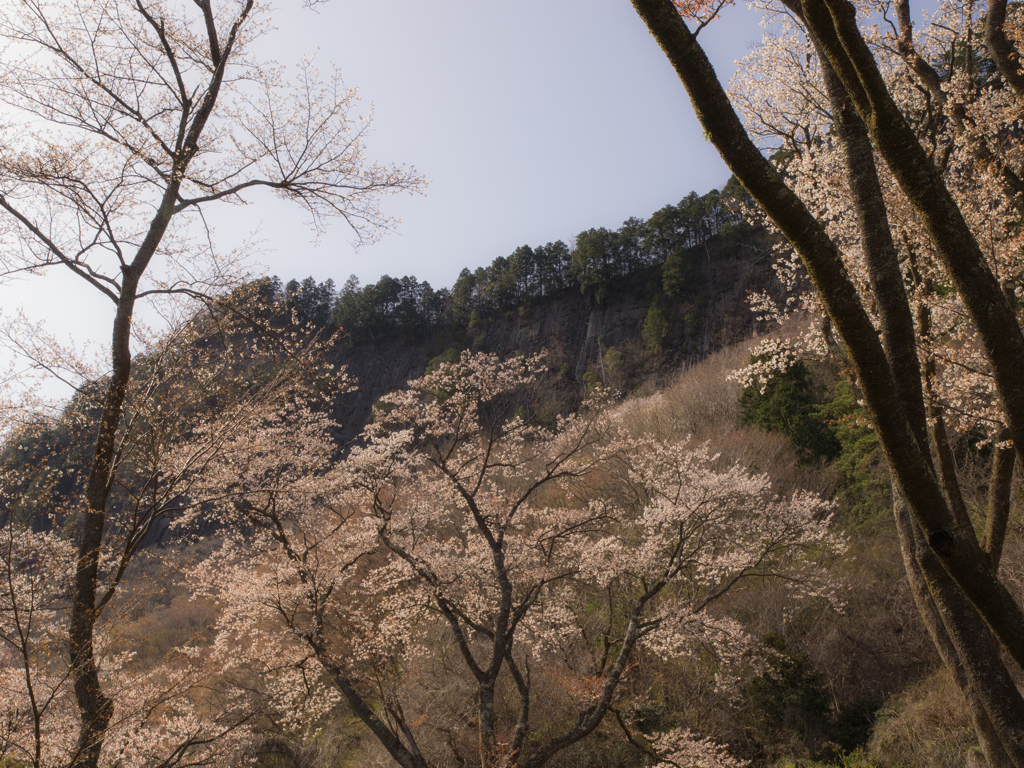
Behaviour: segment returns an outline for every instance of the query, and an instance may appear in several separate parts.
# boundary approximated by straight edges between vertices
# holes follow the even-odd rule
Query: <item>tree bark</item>
[[[984,754],[990,768],[1009,768],[1016,765],[1003,745],[1003,741],[988,714],[983,702],[969,681],[958,652],[949,636],[942,617],[933,599],[917,556],[927,548],[909,515],[905,501],[897,495],[894,510],[899,541],[912,594],[926,628],[948,671],[963,694]],[[1002,667],[994,644],[990,643],[987,650]]]
[[[1018,52],[1014,49],[1005,32],[1005,26],[1007,6],[1007,0],[989,0],[985,27],[985,39],[989,54],[995,63],[1000,73],[1013,90],[1019,100],[1024,100],[1024,76],[1021,72],[1019,65],[1020,57]]]
[[[913,319],[883,196],[875,164],[873,149],[866,129],[831,66],[823,58],[822,72],[832,108],[835,125],[843,152],[847,177],[861,235],[861,242],[881,326],[883,347],[890,366],[899,398],[905,408],[912,432],[923,455],[929,457],[929,439]]]
[[[96,599],[99,560],[102,553],[107,504],[115,470],[115,446],[132,370],[131,341],[132,319],[140,282],[156,253],[176,212],[182,180],[197,151],[200,137],[214,109],[223,80],[226,64],[242,24],[252,9],[255,0],[245,0],[221,49],[212,36],[210,54],[214,66],[208,87],[197,109],[190,115],[185,104],[172,173],[144,238],[130,263],[123,265],[111,343],[112,371],[101,414],[94,453],[86,486],[87,509],[80,536],[69,635],[69,653],[76,700],[81,718],[78,751],[72,768],[96,768],[107,728],[114,712],[114,703],[103,692],[94,653],[93,641],[98,614]],[[212,9],[208,1],[199,4],[209,27],[214,25]],[[154,27],[161,25],[139,5],[140,12]]]
[[[984,545],[992,569],[998,571],[1001,559],[1011,507],[1012,483],[1017,454],[1015,446],[1003,444],[1009,439],[1005,429],[996,435],[989,481],[989,487]]]
[[[74,689],[81,719],[77,757],[73,768],[96,768],[105,732],[113,715],[114,703],[103,692],[94,653],[93,640],[97,618],[96,593],[99,560],[103,545],[107,501],[110,491],[117,432],[131,375],[131,324],[138,279],[133,272],[126,270],[113,328],[111,347],[112,371],[101,414],[97,439],[86,488],[87,509],[84,516],[79,542],[69,636],[69,647]]]
[[[895,379],[877,334],[844,267],[840,253],[821,225],[790,189],[749,138],[705,54],[687,28],[671,0],[631,0],[664,51],[687,90],[699,119],[730,169],[794,246],[814,283],[833,324],[845,344],[890,468],[927,540],[941,555],[941,562],[983,616],[1018,665],[1024,668],[1024,612],[987,565],[987,559],[973,537],[958,536],[959,524],[951,512],[929,459],[920,448],[899,395]],[[1020,333],[1014,317],[1008,336]],[[1024,371],[1014,386],[1014,390],[1024,388]],[[1023,352],[1014,366],[1024,366]],[[997,384],[1002,390],[1003,380],[997,376]],[[1006,307],[1006,302],[1000,293],[999,301]]]
[[[905,502],[897,493],[895,513],[905,563],[919,611],[948,669],[964,694],[990,768],[1019,765],[1024,756],[1016,730],[1005,725],[1016,717],[1024,717],[1024,706],[988,632],[955,583],[938,564],[908,514]],[[836,131],[845,156],[847,174],[861,234],[862,245],[882,330],[883,343],[921,451],[929,451],[928,431],[913,322],[880,185],[875,170],[874,155],[868,134],[827,61],[823,59],[822,69],[833,110]],[[950,610],[969,613],[981,631],[976,643],[957,649],[936,605],[949,607],[955,603],[961,603]],[[966,669],[997,677],[997,684],[985,683],[986,691],[999,686],[1017,705],[1014,710],[1006,703],[993,719]],[[948,444],[935,446],[942,461],[944,486],[963,507],[954,470],[943,465],[952,459]],[[975,532],[964,508],[962,515],[956,515],[964,536],[972,536]],[[955,615],[948,619],[955,630],[964,620]],[[930,563],[930,579],[925,579],[921,562]],[[941,419],[935,427],[944,435]],[[970,656],[965,664],[961,652]]]

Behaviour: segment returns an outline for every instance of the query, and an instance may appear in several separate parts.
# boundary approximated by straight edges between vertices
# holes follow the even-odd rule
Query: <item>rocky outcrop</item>
[[[394,336],[377,342],[340,346],[333,363],[344,365],[359,382],[358,389],[339,398],[334,415],[343,426],[345,439],[353,437],[371,416],[373,404],[386,393],[401,387],[410,379],[422,375],[432,357],[468,348],[505,356],[546,352],[550,367],[565,380],[581,382],[588,370],[604,380],[604,358],[613,346],[621,357],[616,386],[628,392],[647,376],[667,372],[698,362],[715,350],[750,336],[755,331],[755,319],[746,302],[751,290],[765,290],[772,277],[769,259],[743,248],[720,245],[692,254],[693,275],[685,290],[669,298],[662,292],[660,266],[629,278],[601,305],[577,289],[566,290],[511,313],[476,321],[467,331],[457,335],[440,328],[434,335],[415,343]],[[644,321],[656,302],[666,321],[660,350],[653,350],[643,336]]]

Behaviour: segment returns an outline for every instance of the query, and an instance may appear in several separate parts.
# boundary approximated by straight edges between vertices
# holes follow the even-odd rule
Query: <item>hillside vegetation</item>
[[[29,0],[0,5],[0,96],[10,128],[0,169],[0,277],[65,274],[77,291],[109,302],[109,342],[92,358],[48,336],[34,318],[7,316],[0,337],[27,365],[0,380],[0,768],[120,768],[384,766],[411,768],[926,766],[1024,768],[1024,614],[1020,519],[1024,402],[1024,154],[1022,146],[1024,3],[946,0],[919,19],[909,1],[792,0],[758,5],[765,33],[725,86],[702,47],[728,1],[630,0],[735,179],[615,229],[590,228],[568,242],[521,247],[437,290],[411,276],[360,282],[245,280],[247,249],[222,250],[207,226],[217,209],[265,190],[301,207],[318,235],[336,220],[366,243],[394,226],[380,197],[425,188],[415,168],[369,159],[370,122],[335,69],[305,58],[290,69],[261,61],[262,35],[274,33],[264,2]],[[59,379],[75,389],[69,403],[49,404],[36,384]],[[138,321],[147,304],[165,321],[154,331]]]
[[[594,430],[581,464],[548,488],[543,482],[529,508],[593,509],[593,503],[640,511],[652,498],[651,457],[623,474],[646,441],[696,462],[671,499],[707,471],[707,493],[732,472],[765,478],[748,531],[764,526],[767,499],[787,500],[805,492],[839,501],[812,513],[840,538],[812,545],[811,571],[799,577],[812,593],[786,585],[802,559],[763,561],[713,603],[700,634],[685,633],[673,653],[638,647],[595,730],[551,755],[549,766],[646,766],[654,758],[744,760],[764,766],[811,761],[887,766],[962,765],[974,742],[967,717],[958,707],[909,597],[887,505],[884,471],[865,471],[877,453],[846,385],[828,365],[816,365],[777,379],[763,392],[742,388],[729,375],[750,361],[749,343],[730,346],[675,376],[658,375],[617,405],[591,401],[576,427],[561,422],[557,407],[584,397],[588,383],[564,381],[556,359],[540,358],[534,375],[508,381],[510,400],[496,412],[494,399],[479,415],[506,430],[510,416],[542,429],[514,451],[516,471],[528,471],[543,454],[545,429],[555,438],[574,429]],[[188,545],[149,546],[127,573],[124,591],[104,630],[111,653],[133,649],[126,686],[178,686],[149,718],[195,717],[219,700],[219,725],[234,734],[216,753],[222,765],[247,754],[266,766],[373,765],[393,759],[359,710],[359,700],[385,715],[391,728],[408,729],[433,766],[476,760],[479,701],[439,618],[416,589],[407,605],[394,598],[413,583],[389,570],[387,549],[354,532],[328,549],[329,537],[379,513],[388,521],[392,554],[409,551],[394,538],[411,532],[396,516],[416,510],[432,455],[423,443],[395,443],[399,408],[419,408],[419,400],[384,399],[359,443],[357,466],[343,460],[322,399],[318,416],[286,408],[238,412],[226,400],[187,407],[223,409],[235,428],[215,428],[228,442],[212,452],[202,433],[183,434],[171,441],[208,456],[180,514],[193,521]],[[621,617],[638,585],[596,588],[576,572],[557,642],[542,640],[553,593],[527,605],[540,612],[518,640],[535,696],[524,753],[564,733],[608,671],[601,659],[621,651]],[[303,646],[309,615],[280,600],[301,583],[316,583],[323,593],[324,646]],[[514,681],[506,668],[495,678],[495,750],[515,731]],[[417,385],[449,405],[473,369],[435,360],[431,369],[457,378]],[[57,445],[75,430],[68,425],[6,454],[9,463],[30,454],[73,459]],[[297,581],[273,561],[283,546],[320,563]],[[579,524],[591,544],[627,519],[603,513]],[[18,492],[24,509],[69,492],[61,484]],[[373,498],[409,486],[376,513],[352,494],[366,487]],[[256,574],[277,573],[276,598],[252,597]],[[404,481],[386,457],[396,451],[420,468]],[[700,589],[713,588],[749,567],[733,563]],[[519,481],[506,468],[490,492],[509,493]],[[234,501],[218,501],[224,471],[235,477]],[[473,534],[443,527],[428,535],[455,542]],[[707,538],[704,552],[735,555],[739,540],[726,533],[732,543],[720,550]],[[452,415],[440,417],[439,448],[451,440]],[[277,390],[288,404],[308,388],[290,383]],[[347,700],[330,691],[348,679],[359,697]],[[250,358],[243,367],[251,388],[262,364]],[[7,733],[8,754],[17,754],[18,727]],[[369,463],[376,467],[370,487],[357,477]],[[482,358],[484,383],[501,380]],[[341,570],[322,570],[331,557],[342,557]],[[192,647],[188,668],[180,667],[183,647]],[[677,588],[692,601],[697,582]],[[530,536],[542,522],[537,518],[518,534]],[[591,396],[610,388],[592,378]],[[735,515],[740,495],[721,509]],[[463,587],[487,583],[483,571]],[[447,502],[428,501],[432,516]],[[808,444],[808,431],[829,436]]]
[[[105,571],[121,588],[103,625],[104,659],[126,694],[112,740],[128,766],[201,759],[227,765],[246,758],[268,767],[501,764],[579,766],[847,764],[861,766],[963,766],[977,744],[968,715],[934,651],[909,594],[891,515],[890,479],[841,354],[802,360],[744,386],[741,370],[766,358],[753,349],[749,291],[770,289],[767,234],[720,210],[716,226],[695,231],[679,224],[671,251],[665,222],[723,198],[716,191],[602,235],[611,255],[602,278],[585,277],[576,249],[566,252],[563,282],[536,278],[503,295],[495,286],[515,284],[523,259],[499,259],[445,292],[424,286],[388,299],[382,288],[418,285],[412,278],[334,293],[331,283],[259,281],[235,292],[141,355],[122,440],[123,475],[112,495],[110,534],[133,554]],[[12,644],[32,666],[60,651],[44,638],[66,587],[40,563],[64,559],[81,519],[77,507],[98,388],[83,388],[57,421],[22,424],[4,446],[3,526],[9,574],[21,585],[5,598],[37,627]],[[48,690],[45,708],[13,710],[0,752],[19,766],[35,733],[52,740],[73,712],[59,684]],[[952,443],[969,488],[968,504],[984,505],[984,469],[991,452],[966,433]],[[3,683],[15,702],[28,695],[12,656]],[[132,745],[131,728],[161,731],[145,748]],[[1005,554],[1005,573],[1021,568],[1015,540]],[[518,618],[498,635],[492,628],[506,609]],[[500,550],[503,565],[492,572],[486,562]]]
[[[463,270],[452,288],[435,289],[413,277],[382,277],[376,284],[361,287],[353,276],[338,291],[333,281],[269,279],[258,286],[263,297],[292,311],[295,322],[325,334],[337,333],[330,359],[359,382],[359,388],[336,402],[334,414],[349,438],[370,418],[372,403],[441,360],[454,361],[463,349],[490,352],[503,357],[544,351],[568,393],[586,379],[628,392],[647,380],[698,362],[717,349],[750,337],[759,326],[748,304],[751,291],[776,295],[780,286],[772,269],[774,240],[761,225],[750,224],[742,209],[750,200],[732,180],[721,191],[713,190],[701,197],[692,192],[677,205],[667,205],[645,220],[630,218],[618,230],[590,229],[578,234],[571,247],[561,242],[534,247],[524,246],[484,267]],[[561,408],[575,407],[572,396]]]

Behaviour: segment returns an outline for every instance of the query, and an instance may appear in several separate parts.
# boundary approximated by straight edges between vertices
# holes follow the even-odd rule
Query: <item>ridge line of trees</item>
[[[686,264],[687,251],[746,224],[742,211],[750,199],[732,177],[721,191],[714,189],[702,196],[693,191],[677,205],[666,205],[645,221],[632,216],[617,230],[592,228],[578,234],[570,245],[560,240],[533,247],[525,245],[474,270],[464,267],[452,287],[437,289],[411,275],[397,278],[385,274],[375,283],[363,286],[354,274],[338,290],[331,279],[318,283],[313,277],[290,281],[283,286],[276,276],[265,281],[266,299],[286,302],[299,323],[343,328],[355,339],[368,337],[374,340],[396,334],[415,336],[440,327],[472,327],[480,321],[533,305],[543,298],[575,288],[591,296],[599,306],[610,300],[616,281],[661,264],[670,281],[687,274]]]

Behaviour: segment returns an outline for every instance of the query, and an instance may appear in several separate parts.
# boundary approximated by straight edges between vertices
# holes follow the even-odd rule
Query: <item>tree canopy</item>
[[[136,424],[129,399],[135,370],[133,348],[140,340],[133,323],[138,303],[157,296],[211,298],[238,284],[241,255],[191,236],[209,204],[244,202],[249,191],[263,187],[304,208],[318,233],[333,219],[342,218],[361,239],[372,239],[391,224],[376,204],[384,193],[421,189],[424,181],[411,169],[365,161],[365,138],[371,124],[353,114],[358,95],[332,70],[322,77],[314,61],[306,59],[291,71],[254,58],[253,43],[270,29],[264,5],[254,0],[198,0],[194,3],[27,0],[0,8],[0,101],[4,106],[4,152],[0,167],[0,268],[5,276],[66,270],[80,280],[81,291],[97,291],[114,305],[108,375],[101,380],[102,403],[90,423],[95,446],[83,490],[69,604],[68,667],[78,717],[64,726],[70,765],[96,767],[118,710],[96,660],[97,624],[132,557],[147,515],[159,514],[159,502],[126,529],[112,524],[114,490],[137,469],[125,463],[125,440]],[[30,333],[20,344],[43,369],[67,376],[73,385],[89,384],[66,355],[49,349]],[[41,760],[40,715],[47,707],[35,701],[36,745],[18,759]],[[27,673],[36,668],[29,652],[31,632],[16,641]],[[159,481],[150,475],[155,497]],[[110,561],[122,565],[107,573]]]

